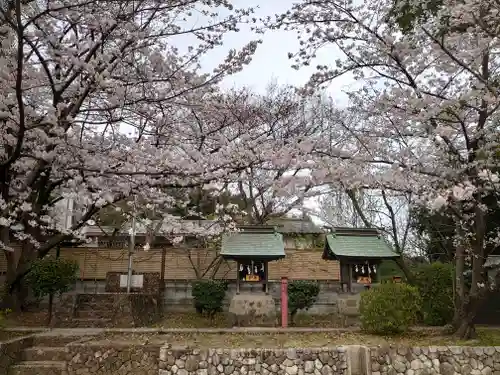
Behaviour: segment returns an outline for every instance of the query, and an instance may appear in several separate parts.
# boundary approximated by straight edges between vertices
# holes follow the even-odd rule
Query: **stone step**
[[[71,322],[71,326],[75,328],[106,328],[111,326],[111,319],[105,318],[74,318]]]
[[[24,361],[17,364],[10,366],[9,371],[9,375],[67,375],[67,366],[66,362],[60,361]]]
[[[78,300],[79,305],[86,304],[108,304],[113,304],[116,298],[114,294],[80,294]]]
[[[100,319],[102,318],[107,319],[112,313],[113,315],[113,311],[109,310],[78,310],[77,309],[75,318],[96,319]]]
[[[99,304],[101,303],[96,304],[83,303],[79,304],[76,310],[77,311],[91,311],[95,310],[108,311],[112,311],[116,308],[114,305],[110,304]]]
[[[44,334],[38,335],[34,337],[33,346],[38,347],[60,347],[72,342],[76,341],[81,339],[81,335],[61,335],[53,334]]]
[[[24,361],[64,361],[67,359],[68,351],[65,347],[50,347],[39,346],[35,347],[24,349],[22,356]]]

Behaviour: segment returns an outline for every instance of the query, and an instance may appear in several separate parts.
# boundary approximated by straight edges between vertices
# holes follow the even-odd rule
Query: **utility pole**
[[[128,265],[127,288],[128,295],[131,291],[132,270],[133,260],[133,255],[135,248],[135,242],[136,220],[136,196],[134,195],[133,207],[132,214],[132,218],[130,238],[129,246],[128,261]]]

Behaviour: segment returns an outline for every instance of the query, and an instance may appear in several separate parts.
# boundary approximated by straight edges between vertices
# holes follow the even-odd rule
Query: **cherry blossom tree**
[[[217,210],[217,205],[226,206],[233,206],[228,214],[247,223],[265,223],[269,216],[284,215],[292,209],[300,206],[304,200],[318,192],[308,175],[307,170],[294,160],[292,155],[283,155],[292,158],[282,163],[274,163],[270,161],[249,165],[238,173],[235,180],[228,179],[225,184],[221,183],[184,189],[171,189],[169,195],[175,198],[173,206],[168,206],[165,212],[186,219],[212,219]],[[320,97],[302,98],[296,94],[293,87],[270,84],[264,94],[257,94],[246,88],[225,92],[224,97],[227,102],[222,110],[204,117],[198,111],[195,118],[201,128],[206,126],[204,121],[216,121],[220,124],[237,122],[242,128],[257,127],[269,130],[269,136],[277,145],[295,142],[308,150],[310,145],[302,146],[309,138],[323,133],[329,122],[326,112],[330,110],[331,103],[324,103]],[[131,207],[123,202],[114,208],[110,208],[101,211],[117,229],[127,221]],[[137,205],[146,217],[152,218],[149,202],[142,202]]]
[[[398,253],[403,254],[411,252],[415,255],[418,250],[412,240],[410,213],[411,201],[411,196],[399,192],[371,189],[360,189],[356,190],[350,189],[341,190],[333,189],[319,198],[318,209],[312,212],[329,226],[360,227],[376,228],[386,235]]]
[[[238,195],[238,205],[243,215],[239,215],[240,221],[249,224],[265,224],[271,217],[282,216],[294,209],[301,208],[302,204],[310,198],[322,192],[317,189],[319,183],[310,176],[310,165],[306,162],[297,162],[292,155],[283,155],[285,162],[278,165],[272,163],[250,166],[240,173],[241,179],[236,183],[229,185],[228,189]],[[336,110],[335,105],[320,95],[302,98],[298,95],[293,87],[281,86],[271,83],[264,95],[254,95],[250,92],[238,97],[245,102],[247,107],[253,108],[253,116],[255,120],[271,124],[281,124],[280,131],[273,132],[272,137],[277,141],[282,141],[286,144],[296,142],[298,148],[305,154],[309,153],[314,147],[313,139],[323,136],[328,132],[332,119],[331,112]]]
[[[283,162],[275,163],[270,160],[249,165],[236,174],[236,179],[226,179],[224,183],[220,180],[215,184],[172,190],[169,194],[174,200],[170,206],[158,208],[153,212],[151,202],[143,201],[131,206],[132,198],[112,205],[100,211],[97,223],[111,224],[112,228],[100,226],[107,235],[123,232],[123,228],[130,225],[130,217],[135,211],[136,224],[149,233],[145,240],[147,244],[152,243],[155,237],[182,241],[175,246],[183,246],[196,274],[200,277],[208,274],[214,276],[223,259],[217,257],[203,270],[197,269],[191,258],[190,249],[194,247],[201,251],[200,247],[214,249],[214,243],[218,242],[220,228],[230,229],[236,224],[266,224],[272,217],[281,216],[298,207],[309,197],[318,193],[314,183],[309,177],[306,168],[294,161],[293,154],[283,154]],[[325,103],[321,97],[302,98],[296,94],[293,87],[281,86],[271,83],[264,94],[257,94],[246,88],[228,91],[224,95],[224,109],[204,116],[201,112],[196,112],[196,122],[204,129],[206,121],[216,121],[220,124],[237,122],[241,128],[257,127],[271,131],[268,135],[276,144],[276,151],[279,156],[281,144],[296,142],[298,148],[302,147],[308,150],[307,139],[322,133],[329,122],[326,115],[331,109],[332,103]],[[189,220],[205,220],[198,231],[190,230],[186,231],[181,219],[177,228],[173,225],[162,225],[162,221],[171,216]],[[224,223],[212,220],[223,213],[228,220]]]
[[[232,113],[232,98],[219,91],[217,85],[225,76],[240,71],[249,61],[259,42],[251,41],[240,51],[231,50],[225,59],[211,72],[201,72],[200,63],[203,56],[221,45],[225,34],[237,31],[239,23],[248,21],[252,9],[234,9],[227,0],[179,0],[164,2],[149,0],[119,1],[75,0],[22,1],[12,0],[1,12],[0,102],[0,244],[7,257],[7,282],[11,292],[16,291],[20,303],[24,296],[22,279],[34,258],[43,256],[56,245],[81,235],[81,228],[102,208],[133,195],[162,208],[177,205],[176,198],[169,191],[237,181],[246,168],[261,164],[292,167],[302,159],[294,156],[301,152],[293,139],[286,142],[273,136],[283,125],[239,121]],[[80,217],[68,229],[58,218],[57,202],[71,198],[82,210]],[[192,41],[184,50],[174,47],[176,38]],[[176,225],[176,217],[168,214],[164,219]]]
[[[352,143],[349,149],[329,151],[326,147],[316,166],[329,171],[329,177],[355,187],[360,185],[380,187],[413,194],[421,203],[435,209],[450,212],[456,226],[455,235],[456,293],[454,326],[459,337],[468,338],[475,336],[473,321],[491,286],[483,267],[486,258],[497,245],[498,230],[487,226],[488,216],[497,205],[498,178],[498,110],[500,102],[498,92],[499,3],[485,0],[443,1],[433,16],[414,19],[411,33],[402,33],[391,17],[394,13],[394,2],[385,0],[366,2],[322,0],[300,2],[275,20],[267,20],[268,26],[297,30],[301,45],[300,51],[289,54],[296,68],[313,64],[318,49],[328,46],[340,53],[332,65],[319,65],[305,91],[334,82],[337,77],[348,74],[358,81],[362,88],[349,92],[350,110],[360,114],[361,120],[349,127]],[[472,283],[469,289],[464,280],[464,269],[468,263],[472,271]]]

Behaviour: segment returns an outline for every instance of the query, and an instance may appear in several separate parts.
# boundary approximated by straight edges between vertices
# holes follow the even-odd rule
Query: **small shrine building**
[[[399,255],[393,251],[391,246],[380,233],[377,229],[371,228],[333,228],[331,232],[326,235],[325,247],[322,258],[326,260],[334,260],[340,262],[340,280],[343,292],[349,292],[354,291],[353,286],[363,286],[367,288],[380,281],[378,275],[378,267],[383,260],[393,260],[399,258]]]
[[[284,243],[282,234],[277,232],[275,226],[240,226],[240,231],[224,234],[222,238],[221,250],[220,254],[224,259],[236,261],[237,265],[236,272],[236,282],[237,294],[239,294],[242,285],[247,283],[256,284],[262,284],[262,291],[268,294],[268,262],[280,259],[285,257]]]

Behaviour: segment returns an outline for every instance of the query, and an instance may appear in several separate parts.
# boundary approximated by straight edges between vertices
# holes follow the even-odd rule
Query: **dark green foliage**
[[[34,294],[38,298],[48,295],[67,292],[75,282],[77,277],[78,265],[76,262],[47,256],[41,259],[38,259],[32,263],[30,270],[26,277],[26,279]]]
[[[0,310],[0,328],[4,328],[6,325],[6,320],[8,316],[12,311],[13,310],[7,309],[3,310]]]
[[[192,286],[192,294],[196,311],[200,314],[205,314],[212,316],[222,311],[223,302],[228,286],[227,281],[215,280],[201,280],[193,282]]]
[[[395,0],[394,5],[390,13],[390,17],[398,26],[403,33],[410,33],[414,28],[416,23],[421,20],[436,15],[436,14],[442,5],[442,0],[421,0],[417,2],[410,0]]]
[[[223,205],[234,204],[241,208],[245,206],[243,200],[239,195],[234,195],[227,192],[219,192],[215,189],[210,190],[198,189],[173,189],[167,192],[176,199],[173,207],[160,207],[156,210],[147,208],[147,203],[144,199],[138,198],[135,203],[136,208],[135,213],[140,218],[154,220],[158,220],[162,218],[160,212],[166,212],[172,215],[185,219],[209,219],[215,214],[217,204]],[[99,225],[110,227],[114,229],[120,229],[129,221],[134,210],[130,204],[133,200],[133,197],[129,197],[114,204],[101,209],[95,218]]]
[[[451,212],[446,211],[432,212],[426,207],[418,206],[412,208],[411,215],[411,224],[418,234],[425,242],[425,250],[428,260],[432,262],[439,261],[444,263],[453,261],[455,250],[453,242],[456,227]]]
[[[453,297],[453,285],[454,269],[453,265],[437,262],[417,267],[415,271],[415,283],[419,290],[422,300],[422,307],[423,323],[432,326],[442,326],[451,322],[453,317],[454,310]]]
[[[361,321],[363,329],[370,333],[386,335],[404,333],[415,323],[421,307],[421,299],[417,288],[403,283],[385,283],[361,293],[360,311],[361,317]]]
[[[403,277],[404,275],[401,269],[398,265],[394,260],[385,260],[381,262],[381,263],[378,267],[377,274],[378,272],[378,277],[380,282],[392,281],[393,276],[398,276]]]
[[[291,281],[288,287],[288,307],[293,321],[293,318],[299,309],[309,309],[315,302],[320,290],[319,283],[311,281],[301,280]]]

